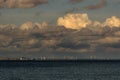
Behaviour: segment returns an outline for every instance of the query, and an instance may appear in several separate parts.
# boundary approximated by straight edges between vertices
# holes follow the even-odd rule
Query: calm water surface
[[[0,62],[0,80],[120,80],[120,61],[113,62],[109,61],[110,62],[102,61],[98,62],[94,61],[65,61],[59,62],[61,61],[56,61],[48,62],[50,61],[44,62],[11,62],[3,61],[5,62]]]

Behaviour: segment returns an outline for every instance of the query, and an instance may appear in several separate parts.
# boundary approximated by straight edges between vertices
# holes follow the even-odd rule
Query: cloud
[[[38,23],[34,23],[30,21],[26,22],[19,27],[21,31],[22,29],[23,31],[26,30],[27,31],[35,29],[45,29],[49,26],[48,25],[46,22]]]
[[[91,46],[89,44],[85,43],[78,43],[80,44],[70,41],[72,42],[68,41],[63,42],[65,41],[61,42],[63,43],[58,44],[59,47],[72,49],[80,49],[89,48]]]
[[[116,36],[120,36],[120,31],[118,31],[113,34]]]
[[[104,52],[108,53],[113,52],[117,51],[115,52],[120,51],[119,49],[120,47],[119,43],[120,45],[120,37],[112,35],[107,35],[109,36],[103,36],[100,38],[99,36],[99,39],[93,41],[92,44],[93,42],[95,46],[94,49],[95,47],[95,52],[103,52],[106,53]]]
[[[94,21],[92,24],[92,26],[96,26],[94,27],[99,26],[97,27],[102,26],[103,26],[102,23],[101,23],[98,21]]]
[[[7,35],[0,34],[0,48],[6,47],[9,46],[13,39],[11,37]]]
[[[56,46],[59,42],[59,40],[54,39],[50,39],[48,40],[43,40],[41,41],[42,45],[42,46],[47,47],[51,47],[49,46],[53,47]]]
[[[120,42],[120,37],[106,37],[102,39],[97,40],[99,41],[98,42],[103,44],[112,43],[116,43]]]
[[[27,39],[23,38],[23,40],[18,42],[15,44],[13,44],[17,47],[22,48],[27,48],[25,49],[30,48],[35,48],[35,45],[39,44],[39,40],[35,38],[30,38],[30,37]],[[40,44],[39,47],[41,46]]]
[[[105,46],[107,47],[116,49],[120,49],[120,44],[116,43],[112,44],[109,44]]]
[[[98,21],[94,21],[90,20],[88,14],[84,13],[83,14],[77,13],[78,14],[73,13],[69,13],[67,14],[63,17],[59,17],[57,21],[57,25],[59,26],[63,26],[68,29],[71,29],[80,30],[84,28],[88,28],[100,30],[98,29],[103,28],[105,29],[105,27],[113,28],[118,27],[116,28],[120,28],[120,18],[116,17],[117,16],[112,16],[109,18],[108,18],[102,23]]]
[[[4,5],[4,0],[0,0],[0,7],[1,9]]]
[[[43,4],[49,2],[46,0],[1,0],[0,3],[0,7],[14,8],[29,8],[34,7],[38,5]]]
[[[120,18],[115,17],[117,16],[112,16],[111,18],[107,18],[105,22],[104,21],[103,26],[108,26],[112,28],[113,27],[120,27]]]
[[[63,17],[58,18],[57,25],[59,26],[63,26],[69,29],[74,29],[78,30],[79,28],[79,30],[86,27],[90,24],[91,24],[91,20],[89,19],[87,14],[67,14]]]
[[[90,44],[82,42],[80,44],[79,41],[71,41],[73,40],[67,41],[63,41],[62,39],[61,43],[57,44],[56,47],[57,47],[56,50],[58,51],[71,52],[77,52],[81,53],[92,52],[93,50],[89,48],[91,47]]]
[[[63,17],[59,17],[58,20],[58,26],[63,26],[67,29],[78,30],[75,32],[73,31],[66,36],[67,38],[67,42],[63,40],[62,41],[58,46],[59,47],[58,50],[69,51],[67,52],[71,51],[76,52],[74,51],[81,52],[95,52],[101,50],[105,50],[102,52],[109,50],[107,49],[111,46],[114,45],[114,47],[114,48],[118,48],[119,47],[115,45],[114,44],[119,44],[120,40],[119,33],[120,29],[120,25],[119,24],[120,18],[119,18],[115,16],[111,16],[111,17],[106,19],[103,23],[98,21],[94,21],[90,20],[88,15],[83,17],[84,14],[79,14],[79,17],[78,14],[68,14]],[[88,45],[90,46],[88,48],[86,45],[86,49],[83,44],[82,46],[84,47],[80,47],[81,44],[79,43],[84,43],[84,42]],[[84,27],[84,24],[88,24],[86,25]],[[108,47],[105,47],[106,46]]]
[[[90,5],[86,7],[86,8],[90,10],[102,8],[107,5],[107,1],[105,0],[101,0],[100,2],[94,5]]]
[[[93,30],[96,30],[94,29],[89,29],[88,27],[84,28],[79,31],[78,31],[71,29],[67,29],[63,27],[54,26],[48,26],[44,32],[41,28],[38,28],[36,29],[35,23],[31,22],[26,22],[30,24],[32,25],[30,25],[27,25],[31,27],[26,29],[21,30],[20,27],[17,27],[12,29],[6,28],[9,27],[11,26],[8,26],[5,28],[1,28],[0,32],[2,36],[0,36],[0,50],[11,49],[17,50],[38,51],[44,51],[48,50],[53,51],[72,52],[83,53],[93,52],[99,49],[103,46],[107,46],[105,45],[110,44],[119,43],[120,38],[119,37],[111,36],[107,36],[106,34],[106,37],[98,35],[95,34],[99,34]],[[104,31],[100,33],[104,33]],[[98,29],[100,28],[95,28]],[[24,24],[26,24],[25,22]],[[98,46],[100,47],[97,47]]]
[[[3,31],[4,29],[4,31],[8,30],[12,30],[11,31],[17,28],[18,27],[14,24],[8,24],[4,25],[0,25],[0,30]]]
[[[33,22],[29,21],[24,23],[19,26],[14,25],[12,24],[4,25],[0,25],[0,50],[6,49],[7,50],[17,50],[26,51],[24,50],[31,51],[46,51],[46,50],[62,52],[71,52],[84,53],[95,52],[103,50],[107,50],[111,48],[116,48],[119,49],[119,46],[115,45],[120,43],[120,36],[119,38],[120,32],[120,28],[118,24],[116,28],[116,24],[119,22],[119,18],[117,17],[112,17],[108,18],[102,23],[98,21],[93,21],[89,19],[88,15],[84,13],[85,14],[67,14],[63,17],[58,18],[58,22],[56,26],[51,25],[46,22]],[[113,44],[113,47],[112,46]]]
[[[35,23],[31,22],[27,22],[27,26],[26,28],[26,23],[22,24],[25,25],[25,29],[23,25],[21,29],[21,26],[11,29],[8,28],[11,26],[9,26],[3,25],[5,26],[7,27],[3,28],[5,27],[1,27],[3,26],[2,24],[1,26],[0,32],[2,36],[0,36],[1,44],[0,50],[6,49],[23,50],[23,51],[26,50],[30,50],[28,51],[34,50],[41,51],[42,49],[42,51],[46,50],[59,51],[64,51],[71,52],[69,51],[76,52],[87,52],[92,51],[88,48],[90,48],[90,45],[87,43],[83,43],[81,42],[83,38],[78,35],[76,34],[78,33],[74,33],[73,34],[74,30],[63,28],[65,27],[61,27],[55,26],[56,27],[50,26],[49,27],[46,31],[41,30],[41,28],[38,28],[36,29]],[[66,41],[65,38],[70,39],[71,36],[74,39],[68,40],[71,42]],[[3,45],[4,42],[4,47]]]
[[[107,43],[107,39],[105,44],[105,42],[103,43],[98,44],[96,48],[96,51],[102,50],[101,51],[110,53],[113,52],[118,52],[119,54],[120,48],[120,38],[116,37],[112,37],[114,38],[111,37],[111,38],[111,42],[109,39]],[[112,41],[112,40],[116,40],[114,41]]]

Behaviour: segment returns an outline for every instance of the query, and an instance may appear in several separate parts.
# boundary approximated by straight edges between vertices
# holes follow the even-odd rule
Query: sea
[[[51,61],[47,60],[49,61],[0,61],[0,80],[120,80],[120,61],[115,61],[109,60],[111,61],[105,61],[85,60],[67,61],[65,60],[59,61]]]

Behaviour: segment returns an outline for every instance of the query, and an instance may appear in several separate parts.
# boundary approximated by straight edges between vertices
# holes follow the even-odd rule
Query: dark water
[[[41,62],[43,61],[24,62],[18,62],[14,61],[12,62],[6,61],[2,61],[4,62],[0,62],[0,80],[120,80],[120,61],[49,61]]]

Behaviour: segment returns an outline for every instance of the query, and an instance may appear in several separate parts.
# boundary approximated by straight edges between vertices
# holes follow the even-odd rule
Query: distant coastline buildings
[[[0,60],[77,60],[78,58],[77,57],[69,56],[63,56],[63,58],[57,58],[53,56],[52,57],[40,56],[42,57],[34,58],[23,57],[15,58],[11,58],[3,57],[5,58],[0,58]]]
[[[1,56],[0,61],[5,60],[16,60],[25,61],[29,60],[33,61],[31,60],[35,61],[34,60],[38,61],[41,60],[39,61],[52,60],[113,60],[110,58],[98,58],[95,56],[89,56],[91,57],[84,59],[86,58],[82,59],[81,59],[76,56],[64,56],[61,58],[57,58],[54,56],[50,57],[43,56],[36,58],[20,57],[18,58],[10,58],[4,57],[2,58]]]

